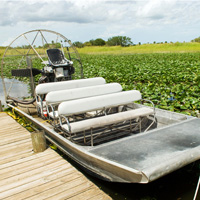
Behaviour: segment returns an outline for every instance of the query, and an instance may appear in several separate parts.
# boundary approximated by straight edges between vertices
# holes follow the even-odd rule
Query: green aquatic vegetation
[[[27,118],[23,116],[13,109],[11,108],[7,108],[3,111],[5,112],[14,119],[22,126],[28,130],[29,132],[33,132],[33,131],[37,130],[37,129],[33,123],[28,120],[27,119]]]
[[[200,53],[170,53],[164,54],[160,53],[158,54],[145,54],[123,55],[82,55],[82,59],[85,77],[89,78],[90,77],[101,76],[105,78],[107,82],[119,82],[122,86],[124,90],[136,89],[141,91],[143,98],[152,100],[157,107],[160,108],[196,116],[200,109]]]
[[[81,59],[83,64],[84,76],[86,78],[101,76],[105,78],[107,82],[117,82],[121,84],[124,90],[138,89],[142,94],[144,99],[149,99],[153,101],[156,107],[177,112],[184,113],[195,116],[199,113],[200,107],[200,53],[153,53],[151,54],[132,54],[116,55],[82,54]],[[25,60],[21,60],[21,58],[9,56],[4,59],[6,64],[3,70],[4,77],[11,77],[11,69],[16,69],[19,67],[17,63],[21,63],[20,68],[26,68],[27,65]],[[32,62],[34,68],[42,69],[43,66],[40,59],[36,58],[32,60]],[[18,79],[28,83],[30,78],[18,77]],[[39,79],[40,75],[36,75],[35,82]]]

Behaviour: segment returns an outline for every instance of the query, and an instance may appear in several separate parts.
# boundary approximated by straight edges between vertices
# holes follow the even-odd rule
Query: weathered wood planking
[[[100,199],[105,200],[112,199],[108,196],[95,185],[91,182],[81,173],[52,149],[48,149],[43,152],[35,154],[32,150],[32,145],[30,133],[18,124],[11,117],[4,113],[0,113],[0,126],[1,124],[0,134],[0,199],[10,200],[17,199],[51,199],[55,200],[62,199],[79,199],[83,200],[92,199]]]

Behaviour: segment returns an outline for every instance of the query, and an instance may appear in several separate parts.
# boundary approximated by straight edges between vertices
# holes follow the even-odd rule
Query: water
[[[8,91],[11,84],[13,81],[13,84],[9,93],[9,96],[19,98],[31,96],[30,95],[28,91],[28,87],[27,84],[24,83],[14,79],[9,79],[5,78],[4,81],[6,85],[6,90]],[[4,94],[3,87],[2,79],[0,77],[0,99],[2,103],[2,105],[6,105],[5,98]]]

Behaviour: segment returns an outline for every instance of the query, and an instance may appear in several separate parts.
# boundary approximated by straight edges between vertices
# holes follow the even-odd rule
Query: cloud
[[[30,29],[37,29],[40,27],[52,30],[53,29],[58,31],[60,30],[72,35],[72,39],[85,41],[94,38],[102,37],[106,38],[118,35],[123,35],[134,38],[136,33],[140,38],[140,33],[151,32],[153,36],[153,31],[163,33],[168,30],[171,35],[170,28],[178,33],[181,30],[187,29],[189,38],[189,31],[198,32],[198,28],[200,24],[200,17],[199,13],[200,7],[200,2],[196,0],[187,1],[181,0],[111,0],[32,0],[26,1],[24,0],[0,0],[0,28],[2,28],[2,32],[14,30],[12,33],[19,34]]]
[[[98,1],[85,0],[79,1],[56,1],[51,0],[47,1],[2,1],[0,7],[0,12],[1,20],[0,25],[3,26],[8,25],[12,25],[23,21],[26,22],[56,22],[60,21],[61,22],[86,23],[90,23],[103,22],[112,19],[116,16],[117,12],[115,9],[111,9],[105,8],[101,5],[103,4]]]
[[[199,20],[198,11],[199,13],[200,3],[197,1],[191,1],[187,2],[175,0],[155,0],[137,1],[97,0],[49,0],[37,1],[39,0],[23,1],[11,0],[13,1],[1,1],[0,8],[0,18],[1,16],[0,26],[6,26],[15,25],[21,22],[25,22],[29,23],[36,22],[38,23],[43,22],[59,22],[83,24],[84,23],[108,23],[112,24],[123,23],[129,23],[133,22],[138,24],[143,23],[147,25],[155,24],[159,21],[163,23],[178,23],[195,17]]]

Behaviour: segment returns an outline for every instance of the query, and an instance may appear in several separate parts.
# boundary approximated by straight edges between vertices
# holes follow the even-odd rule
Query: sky
[[[43,29],[52,30],[62,34],[73,42],[79,41],[84,42],[94,39],[101,38],[107,41],[109,37],[118,36],[129,36],[134,44],[142,43],[165,42],[190,42],[191,40],[200,36],[200,0],[194,0],[123,0],[28,0],[24,1],[14,0],[0,0],[0,46],[7,46],[19,35],[30,30]]]

